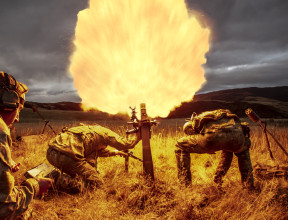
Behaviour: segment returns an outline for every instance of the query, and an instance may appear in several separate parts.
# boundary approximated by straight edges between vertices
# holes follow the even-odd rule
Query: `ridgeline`
[[[259,88],[255,87],[247,88],[224,90],[217,91],[204,94],[199,94],[194,96],[194,99],[188,102],[183,102],[178,106],[171,110],[167,118],[189,118],[193,112],[200,113],[204,111],[214,110],[220,108],[227,109],[241,117],[245,117],[245,111],[247,108],[251,108],[262,118],[288,118],[288,86],[283,86],[281,87],[275,87]],[[50,103],[39,103],[26,101],[25,104],[25,108],[32,108],[33,106],[45,110],[54,110],[69,111],[82,112],[81,103],[66,102]],[[89,112],[104,118],[111,118],[112,115],[95,109]],[[120,115],[120,117],[115,117],[128,119],[128,115]]]

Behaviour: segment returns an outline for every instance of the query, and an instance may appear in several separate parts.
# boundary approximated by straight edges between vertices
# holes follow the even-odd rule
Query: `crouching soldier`
[[[93,187],[99,187],[103,182],[97,170],[97,157],[106,157],[119,155],[123,156],[127,155],[120,151],[131,149],[139,142],[140,138],[139,132],[136,132],[136,134],[130,135],[128,139],[122,137],[110,130],[99,125],[84,125],[70,128],[64,128],[55,138],[50,141],[47,153],[47,159],[51,164],[72,177],[80,177],[84,182],[86,187],[90,186]],[[108,145],[117,149],[116,151],[111,151],[106,149]]]
[[[28,208],[28,206],[35,196],[40,195],[48,190],[53,180],[44,178],[32,179],[25,180],[20,186],[14,186],[14,178],[12,173],[17,171],[20,167],[11,159],[11,146],[12,144],[9,127],[13,125],[13,123],[19,121],[19,112],[23,107],[25,98],[25,94],[28,90],[27,86],[17,81],[10,75],[1,71],[0,72],[0,219],[14,219],[21,216]]]
[[[252,170],[252,166],[250,157],[249,148],[251,144],[249,137],[249,128],[246,123],[242,123],[236,114],[232,114],[229,110],[220,109],[212,111],[204,112],[197,116],[195,112],[189,121],[184,125],[183,130],[187,136],[184,137],[178,140],[176,146],[177,148],[175,152],[177,161],[178,177],[188,185],[191,183],[191,176],[190,165],[191,161],[190,157],[190,153],[196,153],[200,154],[207,153],[213,153],[222,150],[220,162],[216,170],[214,178],[214,182],[220,185],[222,184],[222,179],[227,172],[231,164],[234,153],[238,158],[238,163],[243,186],[253,189],[254,185]]]

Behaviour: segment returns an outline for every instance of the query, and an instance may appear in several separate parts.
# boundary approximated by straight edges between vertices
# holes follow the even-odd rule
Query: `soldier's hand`
[[[12,162],[11,170],[13,173],[18,171],[20,168],[20,163],[16,164],[15,161],[13,164]]]
[[[115,150],[114,152],[116,157],[117,155],[123,157],[127,156],[127,154],[121,151]]]
[[[40,196],[48,191],[48,190],[51,186],[54,181],[52,180],[54,179],[44,178],[37,178],[37,179],[39,186],[39,191],[38,195]]]
[[[132,128],[134,129],[126,130],[126,133],[127,135],[137,133],[141,130],[137,127]]]
[[[126,157],[128,155],[125,153],[120,151],[116,154],[122,157]]]

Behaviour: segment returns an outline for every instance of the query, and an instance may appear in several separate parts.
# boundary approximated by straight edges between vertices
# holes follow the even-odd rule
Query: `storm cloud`
[[[18,80],[27,84],[30,90],[27,96],[27,100],[45,102],[70,101],[81,101],[73,85],[73,81],[67,70],[69,63],[69,57],[73,48],[72,41],[77,20],[77,15],[79,11],[87,7],[87,1],[81,0],[51,0],[47,1],[43,0],[12,0],[6,1],[0,0],[0,69],[12,74]]]
[[[208,20],[207,24],[212,30],[211,49],[207,56],[207,62],[204,66],[207,82],[199,92],[205,92],[217,90],[257,86],[258,87],[266,87],[284,85],[288,85],[288,37],[287,39],[288,31],[287,27],[288,25],[288,2],[284,0],[277,0],[273,1],[265,0],[239,0],[227,1],[225,0],[207,1],[186,0],[187,5],[194,10],[198,11],[200,15]]]
[[[187,7],[201,19],[203,26],[208,26],[212,30],[211,47],[207,56],[207,62],[204,66],[207,82],[199,92],[202,93],[216,90],[256,86],[261,87],[288,85],[288,28],[288,1],[282,0],[200,0],[186,0]],[[88,7],[88,0],[0,0],[0,69],[12,74],[17,79],[27,84],[30,89],[26,99],[30,101],[47,102],[70,101],[81,102],[73,85],[73,80],[68,71],[69,57],[73,49],[73,40],[77,17],[79,11]]]

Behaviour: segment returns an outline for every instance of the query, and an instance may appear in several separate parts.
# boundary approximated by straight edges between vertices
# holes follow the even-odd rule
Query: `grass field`
[[[286,178],[273,178],[269,180],[261,179],[254,175],[256,190],[252,192],[242,189],[238,167],[237,158],[233,159],[232,166],[224,179],[223,192],[219,191],[213,181],[213,176],[220,158],[220,151],[213,155],[207,154],[199,155],[191,154],[191,169],[193,178],[191,186],[185,187],[178,182],[175,156],[174,152],[177,139],[183,136],[182,127],[185,121],[184,119],[173,119],[169,120],[161,120],[159,126],[152,129],[151,146],[153,157],[155,177],[155,182],[153,186],[146,185],[142,175],[142,165],[140,161],[129,159],[129,173],[124,173],[124,159],[120,157],[98,158],[98,168],[105,181],[105,186],[94,191],[85,190],[82,194],[72,195],[60,192],[49,192],[45,197],[33,201],[30,207],[34,208],[33,219],[288,219],[288,183]],[[54,136],[53,132],[47,127],[44,134],[40,136],[44,123],[36,117],[32,120],[27,115],[16,127],[13,133],[13,137],[22,135],[22,141],[13,144],[12,156],[15,161],[21,163],[21,168],[15,176],[17,182],[20,183],[24,179],[23,175],[25,171],[45,161],[48,140]],[[252,164],[287,165],[288,159],[280,148],[270,139],[272,151],[276,159],[276,163],[270,160],[260,127],[251,123],[251,154]],[[113,130],[121,135],[125,135],[126,122],[119,120],[101,120],[89,121],[85,117],[78,121],[72,116],[67,120],[60,120],[65,118],[65,113],[54,112],[55,116],[49,118],[50,124],[57,133],[65,126],[74,126],[83,121],[87,123],[97,123]],[[288,120],[268,120],[268,128],[287,150],[288,134]],[[140,141],[133,150],[135,156],[142,157],[142,146]]]

